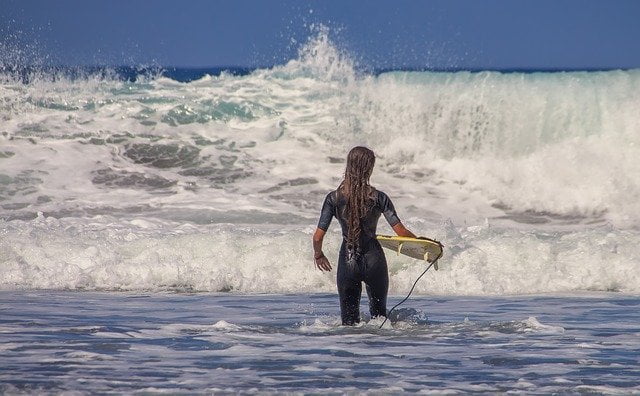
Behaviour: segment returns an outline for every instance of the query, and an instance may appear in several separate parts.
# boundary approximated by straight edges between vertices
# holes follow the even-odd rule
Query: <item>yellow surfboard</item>
[[[416,259],[428,261],[430,263],[436,262],[434,267],[437,271],[438,267],[436,261],[443,255],[443,246],[440,242],[426,238],[417,238],[394,236],[376,235],[377,239],[383,247],[390,249],[396,252]]]

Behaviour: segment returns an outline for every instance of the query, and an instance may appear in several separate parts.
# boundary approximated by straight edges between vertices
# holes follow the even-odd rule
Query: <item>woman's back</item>
[[[371,240],[375,240],[378,220],[382,214],[391,227],[400,222],[392,202],[384,192],[371,188],[369,207],[364,216],[360,221],[360,239],[358,244],[362,246],[367,245]],[[322,209],[318,227],[326,231],[331,221],[332,217],[336,217],[340,223],[344,240],[347,240],[349,227],[348,218],[348,200],[344,193],[339,189],[330,192],[326,197]]]

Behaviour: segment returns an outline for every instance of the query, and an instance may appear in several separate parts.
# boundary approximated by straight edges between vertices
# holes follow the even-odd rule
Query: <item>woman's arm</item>
[[[314,261],[317,268],[322,271],[331,271],[332,267],[322,251],[323,239],[326,233],[323,229],[317,228],[313,236]]]
[[[409,230],[400,222],[397,223],[397,224],[392,227],[395,232],[398,236],[407,237],[417,238],[415,234],[414,234]]]
[[[395,208],[389,197],[384,193],[379,191],[378,199],[381,210],[387,221],[397,235],[403,237],[409,237],[416,238],[416,236],[401,223],[396,213]]]

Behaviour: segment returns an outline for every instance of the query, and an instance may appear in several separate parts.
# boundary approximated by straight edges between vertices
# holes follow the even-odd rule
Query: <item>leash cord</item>
[[[443,254],[443,246],[440,242],[436,241],[441,247],[441,251],[438,257],[432,262],[430,264],[415,281],[407,296],[401,301],[392,308],[389,311],[383,322],[378,329],[381,329],[388,319],[395,308],[396,308],[409,299],[409,298],[418,282],[422,277],[430,268],[436,264]]]
[[[408,294],[402,301],[397,304],[389,311],[387,316],[383,322],[380,326],[379,329],[381,329],[388,319],[395,308],[396,308],[403,303],[409,298],[413,291],[417,283],[426,272],[433,266],[436,261],[434,261],[434,262],[430,264],[416,280],[413,285]]]

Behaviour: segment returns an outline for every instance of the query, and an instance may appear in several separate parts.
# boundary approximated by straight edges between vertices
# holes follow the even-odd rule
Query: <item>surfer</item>
[[[344,179],[335,191],[330,192],[325,198],[317,228],[313,236],[314,259],[316,267],[322,271],[331,271],[332,267],[322,250],[323,239],[333,217],[337,218],[341,226],[343,239],[339,254],[337,273],[337,284],[340,302],[342,325],[353,325],[359,322],[359,308],[363,281],[366,286],[371,317],[386,316],[386,303],[388,288],[388,273],[386,259],[381,246],[376,237],[377,222],[382,214],[398,236],[415,237],[401,222],[390,199],[385,193],[370,186],[369,181],[375,162],[375,155],[369,148],[359,146],[353,148],[348,154]]]

